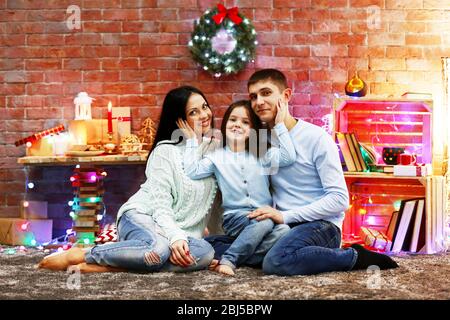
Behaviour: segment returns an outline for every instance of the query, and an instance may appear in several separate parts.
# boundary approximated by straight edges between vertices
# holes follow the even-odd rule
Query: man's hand
[[[255,210],[248,215],[249,218],[254,218],[258,221],[264,220],[269,218],[272,219],[275,224],[283,224],[284,222],[283,216],[282,216],[281,212],[271,207],[267,206],[266,207],[262,207]]]
[[[196,263],[194,259],[190,254],[188,243],[184,240],[176,240],[171,246],[171,255],[169,259],[171,263],[184,267],[186,267],[192,264]]]

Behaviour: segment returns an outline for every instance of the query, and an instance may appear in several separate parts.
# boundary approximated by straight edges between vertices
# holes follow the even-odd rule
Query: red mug
[[[398,156],[398,164],[401,165],[415,165],[416,161],[416,156],[415,154],[411,154],[403,153]]]

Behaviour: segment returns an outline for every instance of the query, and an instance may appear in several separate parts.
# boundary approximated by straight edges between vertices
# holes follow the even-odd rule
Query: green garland
[[[207,10],[204,15],[194,23],[194,29],[191,40],[189,42],[189,47],[194,60],[200,64],[203,69],[211,73],[216,77],[220,77],[223,74],[227,74],[236,73],[243,69],[250,61],[254,62],[255,53],[257,44],[255,28],[249,20],[239,13],[237,14],[243,21],[238,25],[234,23],[226,17],[219,25],[213,20],[213,16],[218,13],[218,9]],[[221,28],[230,33],[237,42],[233,51],[229,53],[221,54],[216,51],[212,48],[211,40]]]

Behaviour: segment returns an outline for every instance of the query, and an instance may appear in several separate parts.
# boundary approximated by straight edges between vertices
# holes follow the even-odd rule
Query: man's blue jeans
[[[356,262],[357,256],[357,252],[352,248],[344,249],[340,248],[341,238],[341,233],[339,228],[329,221],[319,220],[300,224],[295,226],[269,250],[263,261],[263,272],[266,274],[272,274],[285,276],[290,275],[311,275],[325,272],[340,271],[347,271],[351,270]]]
[[[203,239],[197,239],[188,237],[188,243],[191,255],[195,258],[196,263],[187,267],[183,267],[170,263],[169,259],[171,252],[168,239],[160,234],[163,233],[154,222],[151,216],[140,213],[134,210],[129,210],[122,215],[118,224],[118,242],[112,242],[96,246],[92,248],[86,253],[85,257],[86,263],[117,267],[132,270],[148,272],[164,271],[181,272],[185,272],[206,269],[212,260],[214,255],[214,251],[211,245]],[[159,262],[155,263],[155,253],[159,258]]]
[[[219,264],[224,264],[234,268],[241,265],[246,264],[256,265],[261,263],[264,256],[274,244],[274,243],[289,231],[289,227],[284,224],[276,224],[270,219],[259,221],[247,218],[248,212],[234,213],[225,215],[223,219],[223,228],[226,234],[231,237],[236,238],[229,248],[224,252]]]
[[[263,271],[267,274],[274,274],[283,276],[292,275],[308,275],[336,271],[346,271],[351,270],[356,262],[357,256],[357,252],[352,248],[344,249],[340,248],[341,236],[340,230],[333,223],[322,220],[317,221],[308,222],[292,226],[290,231],[275,243],[263,260]],[[220,259],[221,254],[231,245],[233,238],[226,236],[211,236],[205,239],[215,248],[215,259]]]

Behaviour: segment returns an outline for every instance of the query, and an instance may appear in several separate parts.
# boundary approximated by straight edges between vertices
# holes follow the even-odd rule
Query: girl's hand
[[[177,126],[181,129],[183,133],[186,137],[188,139],[195,138],[196,136],[194,131],[189,125],[186,121],[179,118],[176,123],[177,123]]]
[[[275,124],[283,123],[288,113],[288,104],[280,99],[277,104],[277,114],[275,118]]]
[[[171,255],[169,259],[172,264],[177,265],[184,267],[188,267],[188,266],[196,263],[195,260],[190,254],[188,243],[184,240],[176,240],[171,246]]]

